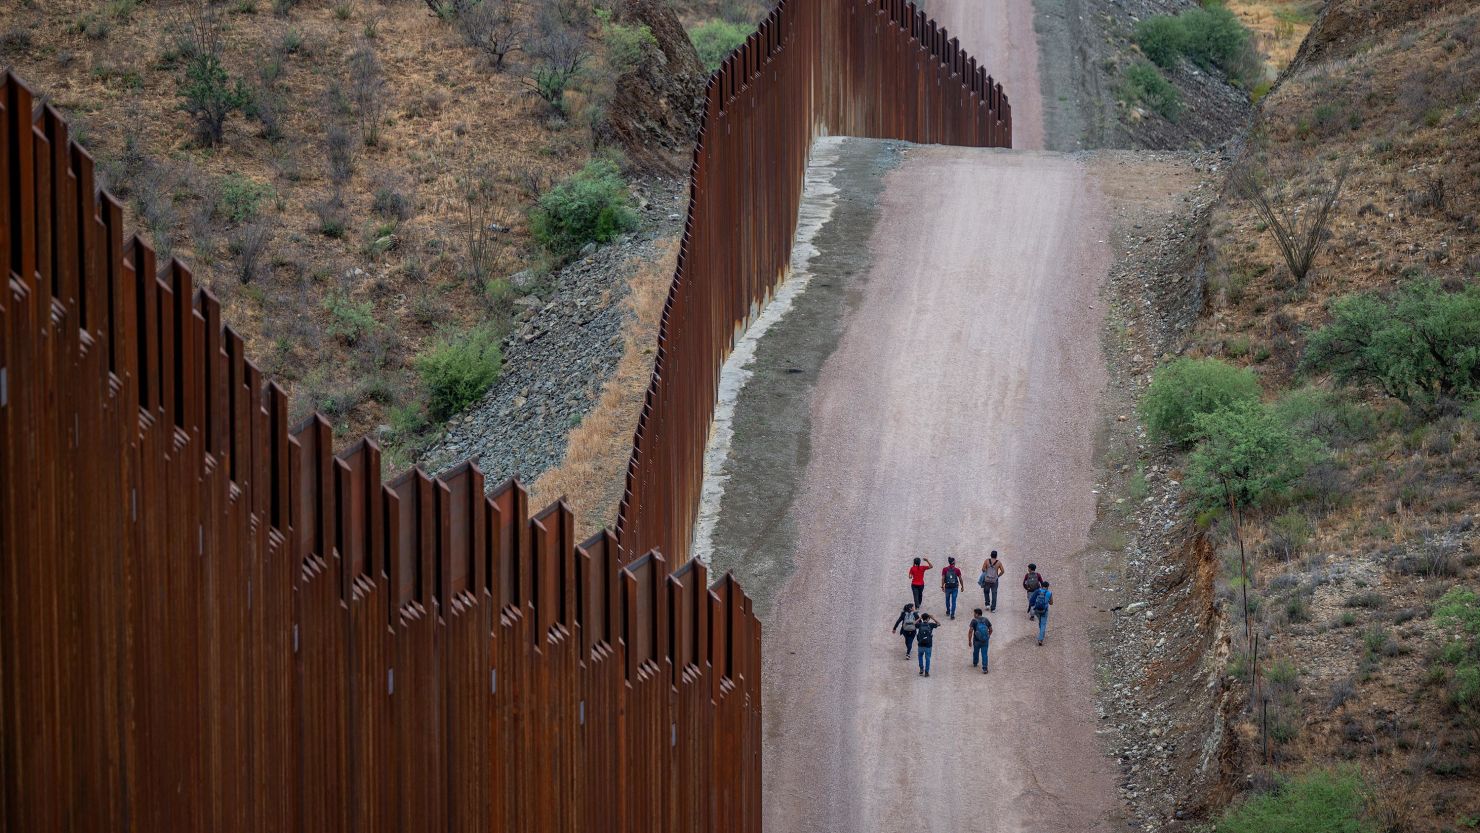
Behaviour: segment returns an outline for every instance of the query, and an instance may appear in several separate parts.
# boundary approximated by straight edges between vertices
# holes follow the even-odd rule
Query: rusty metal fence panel
[[[383,484],[379,448],[365,439],[335,454],[329,424],[319,416],[290,428],[285,391],[265,381],[213,298],[178,260],[160,267],[148,243],[124,232],[120,203],[95,187],[93,162],[57,113],[7,74],[0,95],[0,561],[0,821],[6,831],[194,831],[272,833],[429,830],[630,833],[758,833],[761,815],[760,624],[738,583],[685,560],[720,362],[786,270],[810,141],[824,132],[1006,146],[1011,113],[1000,89],[912,6],[897,0],[786,0],[709,83],[678,270],[664,309],[654,374],[636,434],[619,527],[577,544],[570,509],[559,502],[532,516],[524,488],[512,480],[486,495],[482,472],[468,463],[437,479],[415,469]]]
[[[286,397],[244,356],[241,337],[221,325],[219,304],[178,261],[159,271],[147,243],[123,233],[119,203],[94,189],[92,161],[51,107],[36,109],[29,90],[7,74],[0,95],[0,260],[5,266],[0,321],[0,825],[7,831],[535,831],[758,831],[760,818],[709,797],[759,786],[759,667],[716,665],[710,621],[721,618],[736,639],[758,639],[759,627],[744,595],[726,578],[710,588],[701,566],[671,573],[656,552],[626,567],[610,532],[577,544],[571,511],[561,502],[531,516],[524,488],[512,481],[485,495],[483,475],[469,463],[436,480],[417,470],[382,484],[379,449],[365,440],[335,454],[329,424],[317,416],[290,430]]]
[[[787,272],[810,145],[816,136],[832,134],[987,147],[1011,146],[1011,108],[1003,90],[948,32],[904,0],[783,0],[708,82],[705,111],[690,174],[691,197],[675,276],[662,314],[654,369],[636,430],[616,532],[623,553],[631,557],[657,548],[676,564],[685,561],[690,548],[721,365],[739,336]]]

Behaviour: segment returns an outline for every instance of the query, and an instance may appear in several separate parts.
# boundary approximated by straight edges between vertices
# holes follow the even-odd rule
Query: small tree
[[[1257,402],[1260,394],[1259,383],[1251,371],[1234,367],[1216,359],[1197,359],[1181,357],[1157,370],[1142,399],[1141,411],[1148,427],[1155,435],[1179,444],[1189,444],[1196,436],[1196,418],[1237,402]]]
[[[1303,284],[1318,252],[1326,237],[1331,213],[1344,185],[1347,170],[1344,166],[1326,187],[1317,187],[1313,198],[1306,203],[1284,210],[1276,209],[1269,192],[1251,168],[1245,167],[1233,173],[1232,182],[1235,190],[1251,201],[1273,237],[1291,273],[1297,281]]]
[[[359,123],[363,143],[372,147],[378,143],[380,127],[387,107],[386,84],[381,65],[371,44],[362,44],[350,57],[350,87],[349,96]]]
[[[529,49],[531,63],[525,70],[523,82],[527,88],[545,102],[556,114],[566,115],[565,93],[576,83],[584,70],[588,56],[584,35],[576,29],[564,23],[547,9],[541,16],[538,35]]]
[[[183,75],[178,84],[178,93],[181,99],[180,109],[192,117],[196,139],[206,146],[216,146],[221,142],[227,117],[248,104],[251,94],[240,80],[233,82],[225,70],[221,60],[223,45],[218,11],[209,0],[193,0],[187,7],[187,37],[181,44],[187,54]]]
[[[457,28],[468,44],[486,55],[495,71],[502,70],[508,55],[523,50],[528,31],[519,0],[482,0],[457,13],[455,21]]]
[[[1468,401],[1480,394],[1480,285],[1470,284],[1459,292],[1447,293],[1432,279],[1418,279],[1387,298],[1372,294],[1347,295],[1332,303],[1333,322],[1310,336],[1304,363],[1311,369],[1333,372],[1339,383],[1372,385],[1416,410],[1428,410],[1444,400]]]
[[[1319,445],[1309,439],[1298,437],[1267,408],[1258,402],[1238,401],[1218,410],[1195,417],[1197,445],[1188,459],[1185,482],[1189,491],[1203,508],[1222,507],[1235,500],[1241,506],[1263,505],[1286,494],[1320,453]]]

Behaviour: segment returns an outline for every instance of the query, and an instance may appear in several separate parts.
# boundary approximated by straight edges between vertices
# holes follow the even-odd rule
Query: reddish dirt
[[[766,829],[772,833],[899,830],[1108,831],[1116,807],[1113,770],[1097,744],[1090,637],[1094,613],[1080,560],[1095,513],[1094,438],[1105,379],[1099,289],[1109,266],[1108,225],[1098,184],[1082,161],[1050,154],[930,147],[910,149],[902,165],[887,176],[871,245],[872,265],[837,347],[818,375],[811,406],[811,455],[790,511],[799,531],[794,566],[766,622]],[[931,678],[923,678],[887,626],[910,596],[905,568],[916,554],[942,565],[955,554],[967,573],[960,613],[938,631]],[[970,667],[966,622],[982,597],[975,584],[978,566],[992,547],[1001,550],[1009,567],[994,624],[989,677]],[[1038,648],[1018,581],[1028,561],[1036,561],[1057,592],[1046,643]],[[925,610],[944,617],[938,570],[928,579]],[[931,221],[917,221],[927,204]]]

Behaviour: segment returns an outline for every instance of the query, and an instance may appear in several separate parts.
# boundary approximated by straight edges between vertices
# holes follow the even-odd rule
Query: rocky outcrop
[[[685,153],[694,139],[702,113],[704,84],[708,76],[687,34],[670,6],[663,0],[627,0],[621,15],[624,22],[646,24],[658,44],[642,62],[619,79],[603,125],[598,130],[598,138],[603,143],[622,147],[633,162],[641,167],[681,170],[686,163]]]

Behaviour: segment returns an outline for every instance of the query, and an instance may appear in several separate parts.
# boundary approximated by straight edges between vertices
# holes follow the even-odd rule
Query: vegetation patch
[[[637,226],[638,216],[630,206],[628,187],[616,165],[608,160],[594,160],[541,197],[531,214],[531,229],[536,239],[554,254],[568,256],[576,252],[588,243],[604,243]]]
[[[1260,394],[1259,382],[1252,373],[1215,359],[1198,359],[1182,357],[1175,360],[1157,370],[1141,402],[1142,415],[1149,429],[1160,438],[1182,445],[1190,444],[1199,434],[1197,418],[1236,403],[1258,401]]]
[[[497,380],[502,364],[500,337],[493,327],[485,325],[461,334],[447,336],[416,359],[416,367],[427,390],[429,411],[434,420],[443,421],[477,401]]]
[[[699,24],[687,31],[702,63],[712,72],[717,70],[724,58],[744,43],[751,30],[743,24],[733,23],[718,19],[712,19]]]
[[[1215,833],[1374,833],[1378,829],[1363,817],[1367,791],[1359,776],[1353,770],[1318,770],[1289,780],[1271,792],[1251,797],[1230,808],[1214,827]]]
[[[1121,100],[1132,105],[1144,105],[1170,121],[1177,121],[1182,111],[1182,101],[1179,93],[1154,65],[1145,61],[1138,61],[1125,69],[1116,91]]]

